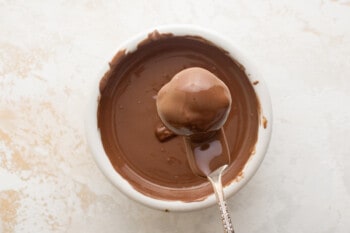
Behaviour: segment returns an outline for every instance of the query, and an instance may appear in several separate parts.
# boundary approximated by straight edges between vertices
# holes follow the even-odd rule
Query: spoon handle
[[[222,173],[227,166],[228,165],[226,165],[219,168],[208,176],[208,178],[211,183],[215,193],[221,216],[221,218],[224,230],[225,233],[234,233],[233,225],[231,219],[228,209],[226,201],[224,200],[224,196],[221,179],[222,175]]]
[[[220,210],[221,218],[225,233],[234,233],[232,222],[229,214],[227,206],[226,201],[221,201],[223,202],[218,203]]]

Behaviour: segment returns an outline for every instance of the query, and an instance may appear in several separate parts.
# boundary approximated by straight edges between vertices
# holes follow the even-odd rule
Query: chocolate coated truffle
[[[165,126],[176,134],[181,135],[188,135],[212,131],[220,129],[225,122],[229,113],[231,106],[231,95],[227,86],[217,77],[212,73],[205,69],[197,67],[193,67],[181,71],[174,76],[171,81],[163,86],[158,93],[157,100],[157,110],[160,117]]]

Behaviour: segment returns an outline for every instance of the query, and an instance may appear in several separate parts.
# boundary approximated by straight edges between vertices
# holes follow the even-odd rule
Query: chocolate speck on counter
[[[268,122],[265,116],[262,117],[262,123],[265,130],[267,127]]]

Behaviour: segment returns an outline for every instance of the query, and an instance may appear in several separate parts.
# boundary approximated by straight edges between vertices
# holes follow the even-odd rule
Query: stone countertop
[[[210,1],[156,1],[85,0],[77,1],[20,1],[0,0],[0,233],[98,232],[111,233],[218,232],[222,231],[216,207],[189,213],[167,213],[150,209],[128,199],[112,186],[97,168],[88,149],[84,134],[84,111],[91,88],[104,63],[113,55],[121,42],[141,31],[159,24],[180,23],[189,23],[213,29],[225,35],[257,65],[271,92],[274,115],[272,140],[264,162],[255,176],[246,187],[228,201],[237,233],[348,233],[350,229],[350,22],[350,0],[274,1]]]

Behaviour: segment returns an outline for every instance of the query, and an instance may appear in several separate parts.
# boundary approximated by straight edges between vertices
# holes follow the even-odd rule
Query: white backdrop
[[[166,213],[149,209],[129,200],[109,184],[94,163],[86,144],[83,121],[85,108],[93,80],[121,42],[139,32],[159,24],[178,23],[189,23],[212,29],[229,37],[241,51],[257,65],[270,89],[274,113],[273,134],[269,150],[263,163],[256,175],[246,187],[228,201],[237,233],[349,233],[350,227],[350,1],[333,0],[291,1],[203,1],[160,1],[155,0],[139,1],[106,1],[102,0],[80,1],[14,1],[0,0],[0,233],[60,232],[109,233],[222,232],[216,207],[190,213]]]

